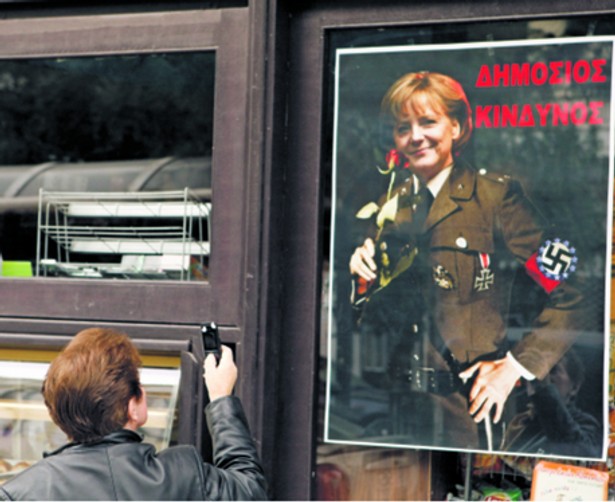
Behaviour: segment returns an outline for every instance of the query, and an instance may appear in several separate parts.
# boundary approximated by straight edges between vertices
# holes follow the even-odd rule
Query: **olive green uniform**
[[[416,289],[422,298],[430,326],[426,328],[432,348],[420,348],[421,364],[431,370],[456,372],[479,358],[500,358],[509,350],[521,365],[539,379],[544,378],[573,342],[581,326],[579,312],[582,296],[570,281],[562,281],[548,296],[545,306],[525,333],[511,346],[507,337],[506,314],[510,284],[499,271],[500,260],[510,262],[512,256],[523,268],[547,240],[558,236],[550,235],[538,212],[525,195],[519,183],[507,176],[479,173],[466,164],[458,162],[430,207],[424,223],[417,223],[413,201],[415,181],[409,171],[396,173],[400,181],[387,196],[388,201],[397,195],[399,202],[394,221],[387,222],[376,240],[379,268],[385,259],[393,269],[416,247],[418,255],[409,267],[390,282],[391,290]],[[467,412],[466,397],[459,392],[435,392],[429,396],[414,394],[416,404],[406,408],[401,414],[418,428],[433,422],[436,429],[432,438],[418,430],[418,441],[440,445],[475,448],[478,444],[476,426]],[[403,355],[396,349],[393,359],[419,359],[416,355]],[[424,419],[408,417],[413,414],[422,414]],[[394,309],[405,309],[401,303],[396,303]],[[434,404],[440,411],[428,410]]]
[[[451,274],[453,286],[450,290],[439,286],[434,282],[430,283],[434,293],[433,315],[439,334],[458,361],[468,362],[502,347],[506,337],[506,329],[501,310],[501,288],[507,286],[499,283],[497,272],[498,251],[504,246],[523,267],[547,240],[559,237],[548,234],[537,211],[524,194],[520,184],[508,177],[479,174],[466,166],[462,165],[453,169],[450,176],[432,206],[425,224],[428,240],[429,261],[432,267],[440,266]],[[517,361],[539,379],[544,378],[570,346],[578,332],[580,318],[576,309],[580,304],[581,296],[578,289],[564,280],[551,294],[545,307],[535,320],[531,331],[510,350]],[[493,284],[483,289],[476,284],[481,277],[480,253],[487,253],[491,258],[493,273]]]

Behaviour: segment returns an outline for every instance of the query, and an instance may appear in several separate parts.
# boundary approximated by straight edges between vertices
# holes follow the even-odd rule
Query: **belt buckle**
[[[423,392],[433,392],[434,384],[435,383],[434,378],[435,371],[433,368],[425,367],[422,367],[410,370],[408,379],[410,384],[410,388],[412,391]]]

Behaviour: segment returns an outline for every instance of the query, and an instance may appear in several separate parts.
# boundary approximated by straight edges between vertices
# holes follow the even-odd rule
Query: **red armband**
[[[575,271],[577,260],[575,248],[570,246],[569,242],[556,239],[552,241],[547,240],[543,246],[526,261],[525,265],[526,271],[531,278],[536,282],[549,294]]]

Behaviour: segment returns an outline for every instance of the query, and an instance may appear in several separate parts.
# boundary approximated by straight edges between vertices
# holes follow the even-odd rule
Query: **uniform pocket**
[[[450,276],[454,286],[448,290],[447,296],[455,292],[461,304],[471,302],[476,293],[475,282],[476,278],[480,276],[482,268],[480,261],[480,254],[484,253],[491,257],[494,251],[494,242],[492,233],[486,228],[479,226],[466,226],[462,227],[451,225],[444,228],[439,228],[435,230],[430,242],[430,251],[432,270],[434,274],[434,283],[438,289],[446,290],[438,280],[438,276],[443,277]]]

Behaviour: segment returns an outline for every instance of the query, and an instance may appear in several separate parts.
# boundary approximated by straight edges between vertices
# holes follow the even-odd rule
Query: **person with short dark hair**
[[[146,423],[148,415],[145,392],[139,380],[140,355],[129,337],[112,329],[91,328],[79,332],[51,364],[43,385],[44,400],[52,419],[67,435],[71,441],[0,487],[0,499],[9,500],[262,500],[267,498],[265,479],[240,401],[232,393],[237,377],[237,369],[230,349],[223,345],[219,363],[213,354],[208,355],[204,363],[204,377],[210,400],[205,411],[213,445],[213,464],[204,463],[194,445],[173,446],[157,453],[154,446],[142,442],[138,429]]]
[[[578,406],[576,400],[585,380],[585,368],[582,360],[574,349],[570,349],[543,380],[525,383],[529,398],[526,410],[520,413],[510,421],[502,447],[503,450],[541,454],[554,454],[575,455],[581,457],[596,457],[600,455],[602,444],[602,426],[595,417]],[[507,461],[515,463],[514,458]]]

